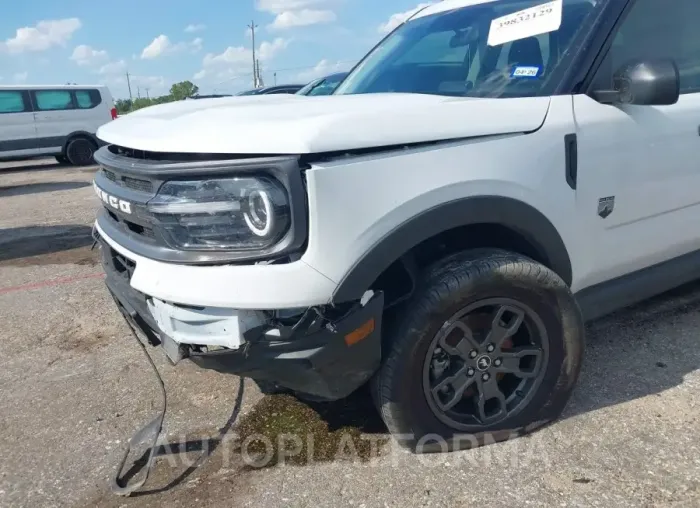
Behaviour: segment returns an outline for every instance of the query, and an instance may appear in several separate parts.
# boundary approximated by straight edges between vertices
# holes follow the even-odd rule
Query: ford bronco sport
[[[160,346],[174,364],[186,358],[201,367],[252,378],[265,386],[323,400],[337,400],[369,384],[386,426],[402,445],[423,452],[427,436],[439,437],[452,449],[465,446],[460,436],[491,436],[496,440],[534,430],[559,417],[579,376],[584,349],[584,322],[700,277],[700,33],[698,0],[446,0],[424,8],[380,42],[352,71],[333,95],[325,97],[243,98],[189,101],[146,108],[102,127],[98,134],[108,144],[97,153],[96,189],[104,205],[95,224],[95,235],[101,245],[108,286],[122,312],[144,341]]]

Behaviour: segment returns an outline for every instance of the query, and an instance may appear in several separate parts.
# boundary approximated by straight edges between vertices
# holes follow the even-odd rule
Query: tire
[[[445,452],[471,448],[520,436],[542,427],[559,417],[569,399],[579,375],[583,357],[585,331],[581,312],[567,285],[551,270],[522,255],[493,249],[480,249],[456,254],[439,262],[424,273],[414,295],[400,311],[399,318],[387,332],[383,362],[372,382],[372,393],[383,420],[396,441],[415,453]],[[501,341],[498,335],[488,335],[489,331],[502,332],[507,329],[515,332]],[[479,396],[485,390],[495,393],[494,384],[502,395],[492,398]],[[489,354],[486,348],[489,343],[500,343],[499,347]],[[473,325],[478,322],[483,323],[483,332]],[[461,317],[459,313],[470,309],[471,313]]]
[[[96,144],[87,138],[76,138],[69,142],[66,148],[66,155],[69,162],[74,165],[79,166],[86,166],[94,163],[93,155],[96,150]]]
[[[55,157],[56,161],[60,164],[69,164],[69,162],[65,155],[56,155]]]

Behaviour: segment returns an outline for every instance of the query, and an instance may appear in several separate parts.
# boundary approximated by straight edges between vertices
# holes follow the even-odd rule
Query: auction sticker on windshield
[[[509,42],[558,30],[562,20],[562,0],[556,0],[497,18],[491,22],[488,39],[488,46],[496,46]]]

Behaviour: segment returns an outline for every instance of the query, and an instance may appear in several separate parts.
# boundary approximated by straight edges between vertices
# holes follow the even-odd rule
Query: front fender
[[[530,205],[516,199],[502,196],[475,196],[450,201],[427,210],[402,223],[383,237],[364,255],[357,262],[340,282],[333,295],[333,302],[337,303],[359,299],[384,270],[408,251],[428,239],[453,228],[478,224],[495,224],[509,228],[524,237],[537,251],[541,258],[553,270],[570,286],[572,279],[572,270],[570,258],[563,240],[554,226],[545,215]]]

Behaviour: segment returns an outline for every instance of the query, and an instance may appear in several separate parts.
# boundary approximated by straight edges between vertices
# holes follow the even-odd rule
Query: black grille
[[[121,224],[129,231],[138,235],[153,239],[156,237],[153,230],[151,227],[138,224],[127,219],[119,216],[113,212],[107,209],[108,216],[115,222]]]
[[[135,190],[138,190],[144,192],[152,192],[153,188],[152,182],[146,180],[142,180],[129,177],[122,177],[122,181],[125,186]]]
[[[114,276],[116,276],[128,282],[131,278],[136,267],[135,262],[125,257],[111,247],[110,245],[103,241],[101,242],[103,261],[106,269]]]
[[[103,169],[104,176],[108,179],[117,184],[124,187],[143,192],[153,192],[153,185],[151,181],[122,176],[118,176],[113,172],[106,169]]]

